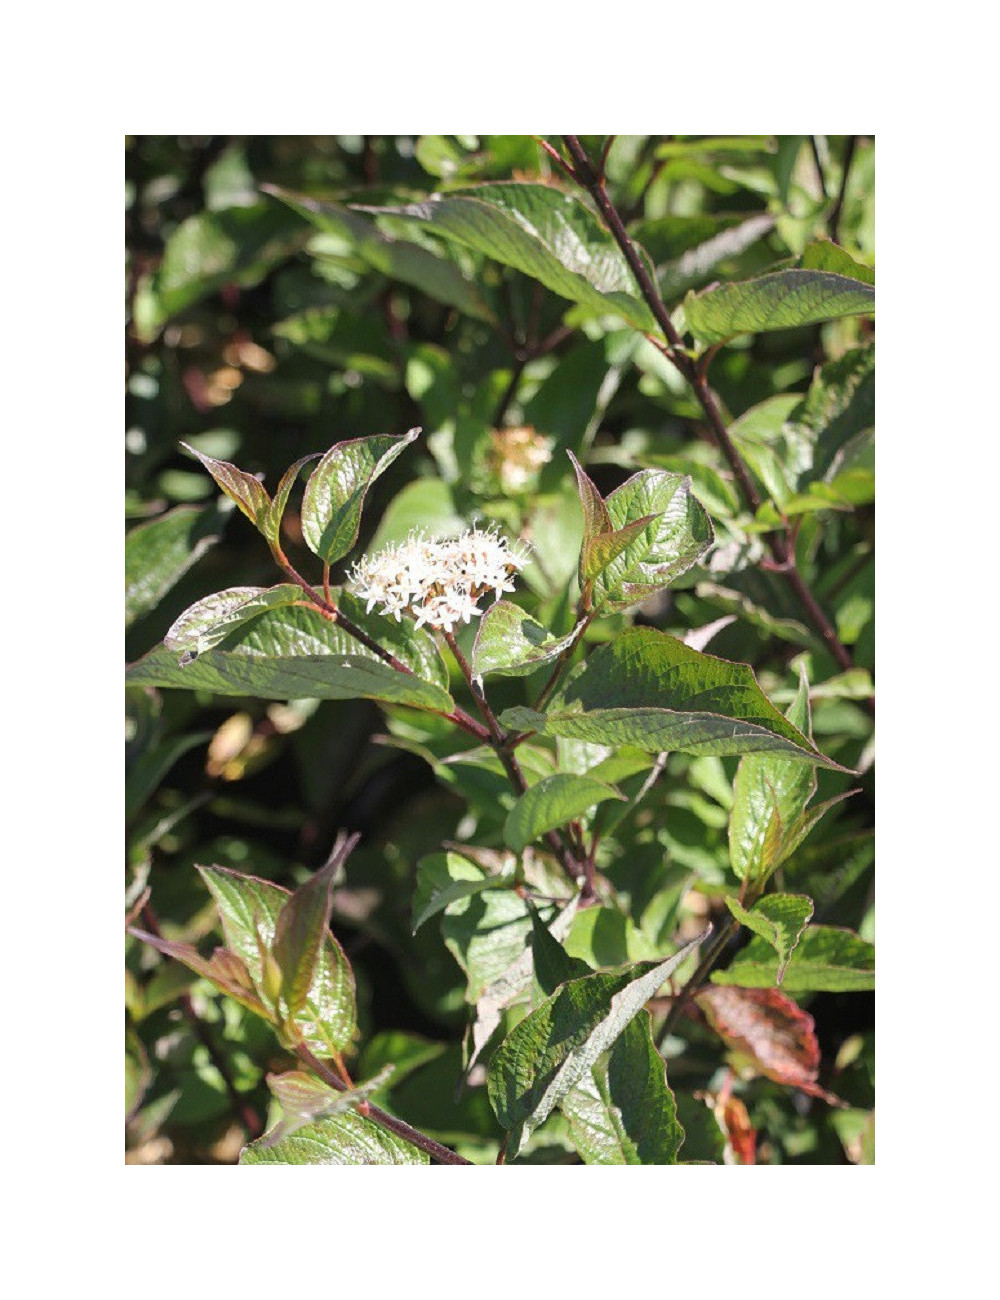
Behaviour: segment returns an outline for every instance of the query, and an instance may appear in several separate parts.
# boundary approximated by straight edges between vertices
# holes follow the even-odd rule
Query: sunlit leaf
[[[557,294],[602,312],[614,311],[644,330],[656,327],[624,257],[614,239],[582,201],[551,186],[527,182],[482,185],[429,198],[423,202],[400,207],[367,209],[422,223],[449,240],[468,246],[537,280]]]
[[[820,1050],[814,1031],[814,1019],[786,995],[775,990],[716,987],[698,993],[696,1000],[712,1026],[736,1056],[738,1064],[780,1084],[793,1087],[837,1104],[837,1100],[818,1085]]]
[[[271,610],[238,627],[222,644],[204,652],[193,662],[180,667],[176,652],[162,644],[127,669],[126,680],[131,684],[207,690],[220,694],[283,700],[301,698],[341,699],[370,698],[449,712],[454,702],[440,683],[445,671],[432,638],[409,622],[397,624],[381,618],[376,626],[355,599],[344,593],[339,597],[352,620],[388,647],[395,656],[414,670],[410,673],[399,672],[316,610],[293,605]]]
[[[500,717],[504,726],[608,744],[626,744],[655,752],[678,750],[689,753],[724,755],[774,750],[795,759],[833,768],[839,766],[826,757],[765,698],[748,666],[729,662],[692,650],[676,639],[649,627],[632,627],[610,644],[597,649],[566,683],[544,713],[520,706],[508,709]]]
[[[507,818],[504,828],[504,840],[514,852],[520,854],[526,846],[549,831],[565,825],[570,821],[581,816],[596,804],[608,799],[624,799],[623,795],[612,787],[586,776],[559,773],[538,782],[520,796]]]
[[[499,600],[487,609],[478,627],[470,661],[474,673],[481,678],[493,674],[508,676],[526,676],[541,665],[554,659],[571,645],[579,633],[577,628],[564,637],[555,637],[522,609],[507,600]]]
[[[493,1056],[488,1073],[489,1096],[498,1120],[509,1133],[508,1156],[515,1157],[532,1131],[537,1128],[613,1044],[671,974],[698,944],[700,938],[662,962],[646,962],[569,981],[516,1026]]]
[[[294,1016],[301,1011],[316,980],[317,971],[332,912],[332,889],[343,876],[344,862],[359,837],[341,834],[327,863],[285,901],[277,917],[271,952],[281,972],[281,996],[285,1013]]]
[[[204,598],[186,610],[178,617],[164,636],[163,645],[179,656],[178,664],[183,667],[192,662],[201,654],[219,644],[238,628],[268,611],[304,601],[306,597],[301,588],[293,584],[285,584],[270,588],[246,587],[229,589]]]
[[[228,948],[241,959],[259,990],[265,985],[264,953],[274,942],[278,919],[290,896],[289,891],[264,880],[217,866],[198,868],[217,903]],[[314,976],[301,1009],[290,1016],[294,1025],[311,1051],[320,1057],[343,1051],[352,1044],[356,1032],[355,977],[337,940],[326,931],[315,969]]]
[[[419,861],[417,872],[417,885],[413,903],[413,929],[414,933],[429,919],[459,899],[469,897],[484,890],[503,888],[513,883],[515,861],[509,858],[506,871],[499,875],[488,875],[468,859],[457,853],[447,852],[426,856]]]
[[[803,895],[781,894],[769,894],[762,898],[749,910],[745,908],[735,899],[727,897],[725,901],[731,913],[741,924],[766,940],[777,952],[779,960],[776,981],[780,984],[792,952],[814,911],[812,900]]]
[[[219,540],[225,520],[225,514],[214,507],[206,508],[180,506],[154,520],[132,528],[125,538],[125,627],[156,606],[162,597],[205,552]]]
[[[688,327],[702,344],[709,345],[723,342],[736,335],[797,327],[854,315],[874,313],[874,288],[863,281],[823,270],[795,268],[772,272],[748,281],[727,283],[700,293],[689,292],[683,303]]]
[[[693,567],[714,544],[714,530],[705,510],[691,492],[690,478],[660,470],[642,470],[609,495],[605,503],[613,530],[626,530],[642,518],[651,520],[622,550],[610,557],[594,583],[594,605],[621,609],[638,603],[670,583]]]
[[[270,504],[269,495],[259,480],[253,475],[229,462],[214,458],[185,443],[180,443],[183,448],[201,462],[220,488],[258,528],[266,517]]]
[[[875,978],[875,947],[848,930],[829,926],[810,926],[805,930],[786,967],[781,988],[787,994],[811,992],[847,992],[873,989]],[[776,988],[778,963],[773,947],[764,939],[755,937],[726,970],[713,972],[712,979],[714,983],[749,988]]]
[[[429,1156],[416,1147],[353,1110],[309,1123],[271,1145],[266,1137],[251,1143],[240,1154],[240,1164],[316,1165],[390,1165],[429,1164]]]
[[[311,550],[326,563],[332,563],[349,552],[358,536],[364,499],[370,486],[419,435],[421,429],[415,428],[402,436],[377,435],[355,439],[336,444],[322,458],[307,482],[303,498],[301,517],[303,535]]]

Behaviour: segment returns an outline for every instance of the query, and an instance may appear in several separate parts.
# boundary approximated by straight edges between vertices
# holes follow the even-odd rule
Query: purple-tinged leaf
[[[182,447],[201,462],[221,489],[256,526],[260,528],[270,506],[270,498],[260,481],[256,477],[228,462],[211,457],[182,442]]]
[[[342,875],[344,862],[361,836],[340,833],[326,865],[303,885],[284,903],[277,917],[271,952],[281,972],[281,996],[286,1014],[293,1017],[304,1008],[310,990],[313,985],[324,939],[327,934],[332,908],[332,889]]]
[[[178,961],[263,1018],[273,1020],[257,991],[257,983],[251,975],[246,963],[237,954],[222,948],[216,949],[211,959],[204,959],[193,945],[168,940],[133,927],[129,932],[166,956]]]
[[[197,867],[216,900],[228,948],[242,959],[263,999],[272,1002],[281,993],[281,974],[267,967],[279,915],[289,899],[291,892],[267,881],[217,866]],[[348,961],[335,937],[325,932],[312,981],[303,1006],[290,1017],[293,1029],[316,1056],[327,1057],[351,1047],[356,1031],[355,979]]]
[[[737,1065],[751,1068],[754,1072],[785,1086],[794,1087],[825,1100],[832,1105],[843,1104],[817,1084],[821,1052],[815,1035],[813,1018],[783,993],[776,990],[716,987],[697,994],[696,1001],[715,1030],[735,1055]]]

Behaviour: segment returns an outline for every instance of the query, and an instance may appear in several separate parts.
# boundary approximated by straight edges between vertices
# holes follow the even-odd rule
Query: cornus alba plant
[[[554,1111],[565,1117],[583,1159],[675,1162],[683,1135],[645,1006],[702,947],[714,952],[733,926],[669,946],[664,955],[597,972],[560,946],[576,914],[603,899],[597,868],[601,804],[627,799],[613,781],[647,766],[646,753],[749,754],[736,782],[735,842],[745,885],[731,912],[776,951],[775,978],[784,973],[812,911],[807,899],[762,894],[768,879],[831,804],[807,808],[815,788],[814,765],[837,768],[810,739],[805,682],[786,717],[769,703],[747,668],[711,657],[651,628],[631,627],[566,672],[580,637],[601,611],[624,609],[664,587],[700,560],[713,545],[713,525],[684,476],[642,470],[606,499],[575,462],[584,526],[576,619],[569,633],[557,637],[505,598],[531,555],[526,544],[477,527],[443,540],[419,533],[354,562],[344,589],[330,586],[330,566],[354,547],[366,490],[420,430],[399,437],[377,436],[338,443],[321,458],[305,486],[302,533],[323,564],[322,582],[312,586],[289,562],[280,544],[280,518],[301,465],[292,466],[272,500],[257,479],[233,465],[198,454],[214,480],[260,530],[288,581],[272,588],[236,588],[200,600],[174,623],[161,647],[129,669],[130,682],[276,697],[305,692],[332,700],[355,694],[434,713],[480,744],[455,756],[479,764],[497,760],[514,797],[502,831],[506,851],[457,846],[428,861],[417,884],[415,927],[477,896],[509,898],[519,917],[493,978],[477,984],[468,1055],[469,1077],[486,1056],[489,1100],[505,1135],[500,1156],[513,1159]],[[245,1149],[244,1161],[462,1162],[462,1157],[369,1101],[388,1082],[392,1065],[358,1084],[347,1066],[357,1030],[353,975],[342,948],[328,931],[335,886],[357,837],[341,836],[327,865],[292,895],[260,879],[207,865],[200,870],[218,906],[226,944],[207,959],[191,946],[135,928],[142,941],[185,964],[269,1023],[304,1068],[270,1079],[281,1116],[270,1131]],[[534,704],[494,712],[483,685],[490,676],[526,676],[552,666]],[[455,703],[434,633],[441,633],[482,721]],[[694,982],[708,1014],[735,1035],[748,1008],[728,1005]],[[605,756],[581,771],[579,757],[544,775],[538,760],[549,736],[571,754]],[[475,616],[480,619],[467,654],[454,635]]]
[[[130,895],[130,1076],[146,1116],[173,1105],[181,1127],[209,1073],[239,1124],[240,1163],[718,1163],[807,1157],[821,1135],[842,1159],[869,1160],[873,1141],[869,1042],[860,1034],[827,1042],[818,1031],[823,1009],[874,987],[874,947],[865,920],[874,845],[855,796],[872,762],[873,684],[864,658],[872,555],[865,511],[873,500],[873,271],[833,238],[847,222],[864,232],[846,187],[854,144],[840,172],[819,146],[708,141],[727,163],[717,171],[681,137],[653,145],[615,182],[616,148],[569,136],[559,143],[524,141],[516,170],[539,181],[465,183],[491,156],[431,136],[415,155],[441,171],[442,187],[419,203],[403,167],[395,206],[350,209],[269,185],[258,209],[205,214],[207,267],[220,239],[249,242],[232,275],[252,284],[284,232],[297,268],[349,246],[329,353],[368,347],[372,301],[389,302],[387,357],[364,355],[368,373],[407,385],[399,420],[343,422],[356,435],[293,462],[273,484],[192,442],[187,449],[223,493],[199,528],[231,512],[258,553],[237,572],[248,581],[197,598],[199,571],[126,673],[141,753],[129,778],[136,807],[175,761],[207,742],[206,785],[149,813]],[[269,744],[334,713],[355,767],[389,757],[426,778],[390,829],[338,812],[322,824],[312,872],[228,837],[174,840],[169,871],[147,865],[194,808],[255,818],[237,783]],[[147,611],[202,551],[189,512],[173,511],[130,532],[130,601]],[[187,280],[202,227],[184,222],[137,304],[147,338],[194,300]],[[149,1087],[153,1056],[134,1029],[171,1014],[155,1053],[169,1059],[183,1017],[208,1062],[174,1089]],[[453,349],[406,342],[377,268],[393,284],[411,285],[414,329],[427,285],[446,307]],[[445,1043],[373,1018],[373,974],[383,953]],[[661,206],[634,227],[648,188],[717,175],[703,213]],[[161,735],[159,723],[232,698],[240,712],[212,731]],[[755,336],[798,331],[810,361],[770,365]],[[629,365],[640,373],[603,441],[596,432]],[[473,374],[486,339],[514,349],[508,368]],[[283,323],[284,337],[314,346],[326,325],[310,315]],[[368,747],[349,728],[371,709],[384,729]],[[262,358],[235,338],[225,368],[263,366]],[[329,760],[320,743],[299,764],[304,784]],[[415,401],[429,430],[406,428]],[[521,318],[505,320],[504,305],[524,298]]]

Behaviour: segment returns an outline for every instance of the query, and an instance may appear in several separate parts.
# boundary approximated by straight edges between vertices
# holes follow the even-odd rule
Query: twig
[[[641,293],[669,345],[660,349],[690,384],[708,420],[712,435],[730,467],[751,510],[755,512],[763,502],[743,461],[731,439],[706,375],[685,349],[664,302],[630,239],[602,181],[597,177],[577,136],[567,135],[563,139],[573,160],[578,181],[591,195],[635,277]],[[768,533],[766,539],[779,571],[785,576],[814,626],[820,633],[837,663],[846,671],[854,666],[853,659],[797,569],[787,527],[785,532]],[[874,705],[869,701],[869,711],[874,712]]]
[[[662,1050],[664,1043],[674,1027],[685,1005],[690,999],[703,985],[718,959],[739,927],[739,923],[731,917],[724,922],[704,953],[695,971],[674,999],[657,1037],[657,1047]]]
[[[438,1163],[452,1165],[467,1165],[473,1163],[412,1127],[368,1102],[366,1116],[383,1128],[404,1139],[427,1154]],[[337,1073],[316,1058],[304,1044],[299,1044],[296,1049],[298,1059],[330,1086],[339,1091],[348,1091],[347,1086]]]
[[[320,596],[298,572],[280,549],[274,546],[272,553],[275,560],[289,578],[307,594],[313,607],[326,617],[335,622],[350,636],[375,654],[396,671],[409,675],[415,675],[413,669],[394,656],[349,619],[343,611],[329,599],[329,595]],[[489,739],[489,733],[463,710],[457,707],[450,713],[432,709],[427,711],[437,713],[472,735],[482,743]]]
[[[539,711],[551,695],[557,685],[568,662],[590,623],[595,616],[597,610],[591,610],[577,623],[573,640],[564,649],[557,658],[552,671],[549,676],[533,706],[534,711]]]
[[[829,196],[826,187],[822,161],[816,136],[810,134],[809,141],[815,169],[817,176],[822,197],[825,201]]]
[[[247,1132],[249,1138],[256,1138],[263,1130],[263,1125],[255,1109],[237,1089],[225,1058],[218,1049],[210,1032],[198,1014],[189,993],[184,991],[179,998],[181,1010],[191,1027],[195,1035],[205,1048],[212,1064],[221,1078],[233,1109]],[[143,922],[149,933],[159,938],[163,938],[156,913],[148,901],[142,909]]]
[[[503,732],[479,682],[457,644],[453,633],[444,630],[443,636],[451,651],[487,724],[488,740],[502,764],[515,791],[519,796],[525,793],[528,786],[518,762],[511,750],[508,736]],[[576,883],[579,863],[574,854],[556,831],[550,831],[543,835],[550,848],[562,865],[569,879]]]
[[[858,137],[853,135],[848,137],[842,169],[840,184],[835,202],[828,219],[828,229],[830,237],[833,242],[837,241],[840,221],[844,204],[849,174],[856,148]]]

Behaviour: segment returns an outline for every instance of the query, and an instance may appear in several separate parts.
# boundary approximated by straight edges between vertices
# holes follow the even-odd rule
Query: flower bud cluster
[[[425,624],[451,632],[457,623],[466,623],[482,614],[477,602],[491,591],[498,600],[504,592],[514,591],[513,575],[528,562],[528,546],[520,541],[512,544],[500,533],[475,527],[455,539],[433,540],[417,530],[400,545],[390,546],[375,555],[362,557],[353,567],[348,579],[359,596],[366,600],[369,613],[378,604],[380,613],[401,620],[403,612],[415,618],[417,628]]]

